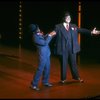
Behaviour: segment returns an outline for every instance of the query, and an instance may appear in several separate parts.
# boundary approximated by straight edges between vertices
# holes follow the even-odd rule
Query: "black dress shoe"
[[[52,87],[53,85],[49,83],[44,83],[43,85],[48,87]]]
[[[34,86],[30,85],[30,88],[34,90],[39,91],[40,89],[36,86]]]
[[[74,79],[76,80],[80,82],[80,83],[84,83],[84,80],[79,78],[78,79]]]
[[[65,82],[65,80],[61,80],[60,83],[64,84]]]
[[[84,83],[84,80],[82,79],[78,79],[80,83]]]

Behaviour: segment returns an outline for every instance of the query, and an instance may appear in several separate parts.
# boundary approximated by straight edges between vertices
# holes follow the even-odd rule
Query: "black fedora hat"
[[[29,28],[31,32],[36,32],[38,28],[39,28],[37,24],[31,24],[30,23]]]

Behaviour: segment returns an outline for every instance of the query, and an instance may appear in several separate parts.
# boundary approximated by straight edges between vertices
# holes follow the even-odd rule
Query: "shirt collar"
[[[63,23],[64,27],[66,27],[67,23],[63,22],[65,23]],[[69,24],[68,23],[68,25],[69,25]]]
[[[38,32],[37,35],[43,35],[43,34]]]

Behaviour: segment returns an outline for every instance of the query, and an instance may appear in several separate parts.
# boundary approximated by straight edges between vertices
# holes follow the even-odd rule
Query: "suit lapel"
[[[61,31],[66,40],[67,40],[67,36],[66,33],[67,32],[63,24],[61,24],[60,28],[61,26]]]

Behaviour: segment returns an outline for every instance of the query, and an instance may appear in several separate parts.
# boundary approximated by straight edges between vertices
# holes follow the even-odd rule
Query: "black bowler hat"
[[[37,24],[31,24],[30,23],[29,28],[31,32],[36,32],[38,28],[39,28]]]

